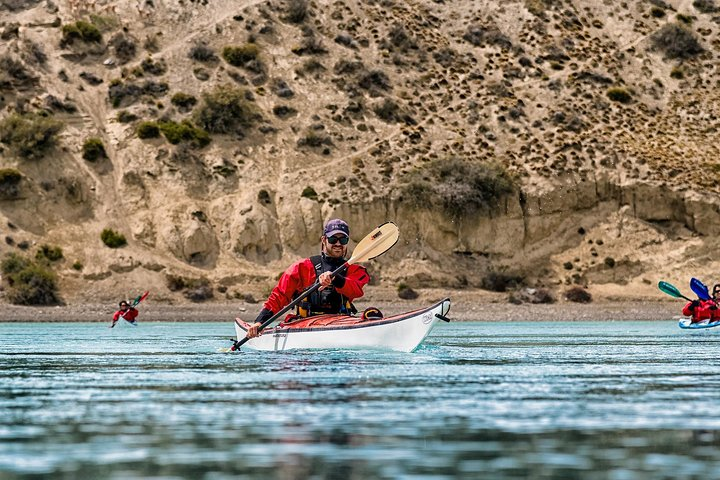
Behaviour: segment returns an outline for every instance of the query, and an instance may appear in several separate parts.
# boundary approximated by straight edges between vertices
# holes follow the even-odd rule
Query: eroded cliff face
[[[3,201],[3,212],[13,246],[22,241],[35,245],[45,242],[63,245],[67,260],[60,270],[67,298],[82,297],[92,291],[107,297],[131,281],[151,288],[169,300],[173,295],[167,288],[167,276],[204,277],[228,295],[265,295],[279,272],[296,259],[317,253],[323,222],[330,218],[344,218],[351,226],[351,248],[378,224],[391,220],[400,227],[401,239],[391,251],[369,265],[375,284],[396,285],[402,282],[414,287],[469,288],[486,286],[485,279],[495,273],[523,279],[525,284],[559,290],[568,285],[654,285],[658,279],[682,280],[699,256],[714,265],[712,253],[720,224],[719,202],[715,196],[675,191],[666,187],[639,183],[620,186],[609,176],[600,174],[596,180],[561,179],[555,188],[544,191],[517,191],[503,198],[494,209],[459,217],[450,216],[437,204],[425,208],[409,207],[400,194],[333,206],[306,198],[291,202],[278,194],[259,195],[260,188],[251,188],[210,201],[189,199],[162,204],[169,195],[128,173],[123,177],[124,197],[135,209],[120,217],[107,219],[87,208],[90,202],[57,201],[65,215],[49,219],[23,193],[11,201]],[[108,226],[131,232],[128,246],[115,250],[99,245],[99,231]],[[82,272],[71,270],[70,263],[78,258],[84,265]],[[38,187],[22,184],[21,192]]]
[[[716,85],[718,25],[712,13],[680,0],[650,5],[641,0],[608,5],[594,1],[528,2],[229,1],[192,2],[78,1],[43,2],[19,0],[0,6],[0,123],[17,115],[38,115],[63,124],[52,145],[35,159],[21,156],[8,133],[3,135],[0,168],[17,171],[0,182],[0,254],[12,252],[33,256],[39,244],[60,245],[66,258],[55,265],[64,298],[111,297],[136,285],[155,290],[158,299],[180,299],[168,286],[168,277],[205,278],[223,296],[264,295],[291,260],[317,253],[322,225],[329,218],[341,217],[350,222],[355,243],[381,222],[393,221],[400,227],[401,241],[370,267],[377,283],[450,288],[480,287],[492,273],[519,278],[528,285],[560,289],[568,285],[651,290],[659,279],[671,281],[716,268],[714,250],[720,223],[716,180],[720,110]],[[485,210],[448,213],[440,203],[414,204],[402,196],[409,177],[436,162],[451,161],[498,165],[516,180],[514,191]],[[100,241],[100,233],[108,227],[127,236],[128,246],[111,250]],[[99,40],[66,37],[78,20],[98,27]],[[103,143],[104,155],[88,161],[83,144],[92,137]],[[211,129],[207,146],[186,130],[179,134],[182,125]],[[145,121],[166,129],[155,136],[140,135]],[[656,34],[667,29],[683,42],[669,43]],[[224,95],[239,99],[237,104],[221,107]]]

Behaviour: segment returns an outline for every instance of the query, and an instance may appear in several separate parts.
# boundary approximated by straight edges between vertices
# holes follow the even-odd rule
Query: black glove
[[[346,277],[338,273],[333,277],[332,281],[332,285],[337,288],[341,288],[345,285],[346,279]]]
[[[693,300],[690,305],[689,308],[690,311],[693,311],[696,307],[700,306],[700,301],[698,300]]]

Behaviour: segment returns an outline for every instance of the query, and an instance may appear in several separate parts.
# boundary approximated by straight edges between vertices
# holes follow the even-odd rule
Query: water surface
[[[720,331],[686,332],[669,322],[461,323],[439,325],[418,351],[412,354],[365,351],[315,351],[218,353],[233,333],[232,323],[142,323],[139,327],[111,330],[100,324],[0,324],[0,478],[206,478],[335,478],[340,479],[393,478],[571,478],[594,479],[718,478],[720,463],[720,369]]]

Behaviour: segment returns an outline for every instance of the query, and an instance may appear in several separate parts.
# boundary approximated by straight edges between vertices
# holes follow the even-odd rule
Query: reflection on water
[[[112,331],[99,324],[0,324],[0,478],[238,478],[449,478],[715,478],[720,468],[720,372],[715,366],[720,350],[720,332],[686,333],[671,323],[519,323],[509,324],[472,323],[440,325],[416,354],[340,351],[220,354],[216,349],[227,346],[232,324],[144,324],[134,330]]]

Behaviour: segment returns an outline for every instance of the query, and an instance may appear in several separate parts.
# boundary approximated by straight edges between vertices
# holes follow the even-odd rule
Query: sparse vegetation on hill
[[[257,108],[249,98],[248,92],[229,86],[221,86],[210,92],[203,95],[202,102],[195,111],[194,118],[198,126],[211,133],[223,134],[236,133],[242,134],[243,130],[251,128],[261,118]]]
[[[77,40],[85,42],[91,42],[98,43],[102,41],[102,35],[100,31],[96,26],[89,22],[80,20],[74,23],[65,25],[62,28],[62,40],[61,45],[63,46],[72,44]]]
[[[714,0],[679,3],[525,0],[521,2],[361,1],[318,3],[301,0],[254,3],[193,2],[190,6],[174,2],[43,2],[19,0],[3,5],[0,62],[0,159],[0,221],[13,224],[0,255],[54,242],[88,262],[84,271],[57,271],[74,290],[83,281],[117,282],[112,269],[171,274],[186,268],[217,286],[225,278],[229,292],[256,288],[290,257],[301,256],[325,217],[336,214],[365,227],[385,219],[398,221],[404,234],[395,257],[388,255],[382,281],[395,284],[416,274],[423,284],[517,290],[520,301],[535,301],[546,286],[562,300],[560,286],[643,280],[665,267],[663,247],[688,233],[704,247],[717,236],[717,128],[720,100],[714,75],[719,66],[718,8]],[[132,235],[132,243],[120,251],[107,251],[128,244],[119,232],[74,249],[81,232],[99,229],[109,224]],[[587,244],[578,230],[614,229],[623,241]],[[627,224],[631,220],[650,225],[635,239]],[[492,274],[510,271],[519,284]],[[621,221],[612,216],[628,208]]]
[[[514,190],[514,181],[507,171],[497,165],[474,163],[456,158],[442,160],[436,160],[407,175],[402,192],[403,200],[417,208],[427,208],[434,205],[442,206],[446,213],[454,217],[459,217],[487,211],[496,206],[502,197],[509,194]]]
[[[41,261],[55,262],[60,260],[64,258],[63,253],[61,247],[44,244],[39,246],[36,255],[36,260]]]
[[[25,257],[11,253],[5,255],[0,265],[4,280],[7,284],[7,298],[12,304],[27,305],[54,305],[60,302],[58,292],[56,275],[52,271]]]
[[[28,159],[40,159],[56,144],[58,134],[64,127],[63,123],[51,117],[34,114],[13,114],[0,121],[0,142],[9,146],[11,150],[21,157]]]
[[[687,27],[677,24],[671,23],[665,25],[658,31],[652,35],[651,39],[654,47],[662,51],[670,59],[684,59],[693,57],[705,51],[695,36]]]

